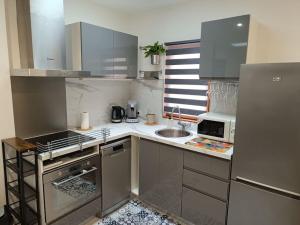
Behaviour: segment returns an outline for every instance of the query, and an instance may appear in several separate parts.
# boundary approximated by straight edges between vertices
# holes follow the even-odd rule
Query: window
[[[207,96],[208,86],[208,81],[199,79],[200,57],[200,40],[193,40],[189,41],[166,43],[165,44],[167,48],[166,57],[165,79],[164,94],[164,117],[169,116],[174,106],[180,106],[182,117],[186,119],[195,121],[198,115],[207,111],[207,106],[208,100]],[[178,116],[178,111],[175,110],[174,116]]]

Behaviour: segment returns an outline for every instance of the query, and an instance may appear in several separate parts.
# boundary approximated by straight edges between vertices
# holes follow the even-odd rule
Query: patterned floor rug
[[[157,211],[156,210],[146,206],[144,204],[137,200],[131,200],[131,201],[116,211],[106,217],[105,217],[98,222],[93,225],[180,225],[167,215],[161,213]]]

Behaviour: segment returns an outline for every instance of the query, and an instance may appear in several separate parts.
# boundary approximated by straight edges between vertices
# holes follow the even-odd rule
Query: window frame
[[[164,76],[163,95],[163,102],[162,100],[163,113],[162,117],[167,119],[168,117],[170,120],[171,116],[171,112],[166,112],[165,109],[165,99],[166,95],[165,91],[167,87],[166,81],[167,59],[168,61],[167,56],[164,61],[165,65],[164,63],[165,68],[164,69]],[[201,40],[199,39],[192,39],[194,40],[190,40],[171,42],[166,42],[165,45],[168,46],[177,45],[181,45],[197,43],[201,43]],[[198,116],[194,115],[196,116],[184,114],[182,116],[181,114],[181,119],[184,121],[195,123],[199,122],[198,121]],[[206,103],[205,108],[206,106],[206,112],[210,111],[209,110],[210,96],[209,97],[210,87],[210,83],[211,82],[207,81],[207,90],[206,97],[207,95]],[[178,120],[179,118],[179,114],[176,109],[173,115],[173,119]],[[199,77],[199,74],[195,74],[198,75]],[[200,67],[200,62],[199,65]],[[200,81],[200,76],[199,79]],[[194,95],[197,96],[199,95]]]

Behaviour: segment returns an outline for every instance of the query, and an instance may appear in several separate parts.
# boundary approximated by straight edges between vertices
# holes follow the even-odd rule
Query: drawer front
[[[184,154],[184,167],[190,168],[191,169],[219,177],[224,179],[228,179],[229,181],[230,175],[230,162],[229,160],[221,159],[209,156],[203,154],[185,151]]]
[[[76,210],[60,219],[50,225],[76,225],[80,224],[89,218],[93,216],[99,216],[101,213],[101,198],[98,198],[96,199],[84,206]]]
[[[183,180],[183,184],[195,189],[201,192],[206,193],[210,195],[212,195],[225,201],[227,201],[227,200],[228,189],[229,183],[224,182],[204,175],[191,171],[185,169],[184,171]]]
[[[197,225],[206,225],[210,224],[215,225],[225,225],[226,217],[226,203],[200,193],[191,190],[186,188],[183,188],[182,211],[182,217],[187,220]]]

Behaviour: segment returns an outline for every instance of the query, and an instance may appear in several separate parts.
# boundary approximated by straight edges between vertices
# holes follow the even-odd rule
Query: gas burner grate
[[[60,138],[52,140],[50,139],[47,141],[45,141],[45,137],[41,137],[41,141],[36,140],[35,145],[37,146],[37,150],[39,153],[50,152],[60,149],[69,147],[79,145],[80,149],[82,149],[82,147],[83,143],[97,139],[102,139],[105,143],[108,136],[110,136],[110,129],[106,128],[101,129],[93,131],[89,131],[83,134],[76,133],[74,132],[68,134],[72,134],[64,138]]]
[[[93,140],[95,140],[95,138],[84,135],[79,134],[77,135],[68,137],[55,140],[47,142],[46,144],[43,144],[39,142],[36,142],[36,144],[38,152],[42,153],[45,152],[49,152],[60,149],[76,145],[79,145],[81,148],[83,143]]]

